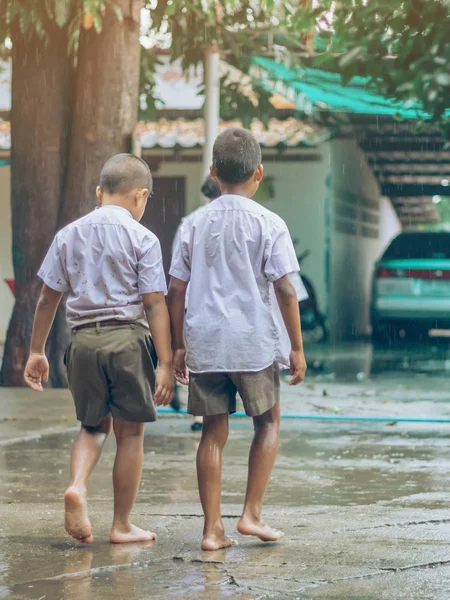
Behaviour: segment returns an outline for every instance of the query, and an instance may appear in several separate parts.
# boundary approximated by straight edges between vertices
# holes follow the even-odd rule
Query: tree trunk
[[[71,133],[67,182],[62,206],[61,221],[63,225],[92,210],[96,202],[95,192],[101,168],[108,158],[117,153],[130,151],[132,138],[137,122],[140,63],[140,48],[139,37],[141,0],[114,0],[124,14],[122,22],[108,2],[101,33],[97,33],[92,29],[81,32],[75,90],[75,102]]]
[[[16,290],[16,302],[8,330],[1,376],[2,385],[23,386],[23,373],[28,352],[34,311],[40,288],[37,272],[56,231],[66,164],[68,99],[67,94],[70,65],[67,50],[67,32],[49,22],[47,38],[41,40],[35,36],[26,38],[17,30],[13,32],[12,68],[11,153],[11,189],[13,260]]]

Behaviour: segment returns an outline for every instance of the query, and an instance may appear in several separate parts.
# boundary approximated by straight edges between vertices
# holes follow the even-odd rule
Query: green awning
[[[347,85],[343,85],[339,74],[333,73],[311,68],[297,68],[289,69],[285,65],[263,57],[253,57],[250,75],[271,93],[278,93],[294,103],[299,111],[309,113],[315,110],[366,115],[379,115],[396,116],[406,119],[430,118],[427,114],[422,111],[419,104],[410,104],[398,102],[380,95],[367,78],[359,77],[354,77]]]

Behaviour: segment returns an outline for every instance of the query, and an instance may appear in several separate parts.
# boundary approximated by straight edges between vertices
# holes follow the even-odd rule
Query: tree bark
[[[67,50],[67,32],[48,22],[48,36],[44,39],[38,39],[35,35],[26,38],[16,28],[13,32],[12,66],[11,155],[11,189],[13,260],[16,290],[16,301],[7,334],[1,377],[2,385],[23,386],[23,373],[28,353],[34,311],[41,284],[36,274],[57,229],[60,201],[66,167],[67,145],[68,100],[67,95],[70,66]]]
[[[60,223],[65,224],[92,210],[96,203],[95,191],[101,168],[108,158],[117,153],[130,151],[132,138],[137,123],[140,63],[140,45],[139,41],[140,13],[143,3],[139,0],[114,0],[124,14],[121,22],[109,2],[103,21],[103,30],[97,34],[93,29],[81,31],[75,89],[75,102],[71,133],[67,182],[63,199]]]

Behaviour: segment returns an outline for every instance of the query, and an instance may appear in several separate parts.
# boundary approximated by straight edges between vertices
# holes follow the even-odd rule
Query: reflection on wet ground
[[[284,528],[287,535],[279,545],[266,545],[234,533],[244,497],[248,450],[252,434],[251,421],[234,418],[225,454],[223,502],[226,529],[240,541],[238,547],[208,555],[199,550],[202,522],[196,484],[195,457],[199,436],[190,432],[188,419],[165,419],[147,428],[143,479],[135,511],[135,522],[158,531],[158,542],[144,545],[112,546],[107,542],[112,510],[111,468],[115,443],[109,440],[88,491],[96,538],[92,547],[82,547],[66,537],[62,527],[62,494],[67,481],[70,446],[74,436],[72,407],[67,394],[53,392],[37,397],[7,390],[0,392],[0,435],[5,434],[0,456],[0,598],[48,600],[138,600],[174,598],[199,599],[313,598],[418,599],[448,600],[450,556],[450,468],[449,453],[450,425],[389,423],[334,423],[283,420],[279,458],[266,497],[265,516],[274,526]],[[369,344],[310,349],[308,361],[322,360],[304,387],[295,389],[282,385],[283,412],[298,414],[345,414],[450,417],[450,391],[447,387],[449,348],[438,346],[373,350]]]
[[[310,376],[328,376],[333,375],[337,381],[362,381],[368,378],[379,379],[388,377],[398,379],[405,378],[412,374],[429,375],[444,377],[450,376],[450,340],[446,338],[431,338],[424,343],[398,342],[386,347],[375,347],[369,343],[345,343],[323,346],[319,345],[307,348],[307,353]]]
[[[244,540],[239,548],[209,556],[198,551],[201,528],[194,465],[197,437],[189,433],[185,420],[163,421],[150,429],[144,445],[146,450],[143,481],[136,509],[136,521],[156,528],[160,537],[156,544],[111,547],[106,541],[111,510],[110,470],[115,444],[109,442],[90,489],[91,513],[97,528],[97,540],[91,548],[82,548],[66,538],[62,530],[61,496],[67,477],[69,447],[73,434],[63,434],[5,447],[0,464],[2,484],[0,499],[5,510],[0,530],[3,574],[0,598],[110,599],[179,598],[258,598],[310,587],[317,576],[337,580],[344,576],[351,579],[385,566],[398,540],[407,534],[403,522],[420,529],[407,533],[414,538],[407,553],[415,549],[414,560],[428,562],[428,554],[420,555],[425,538],[440,558],[450,559],[450,549],[437,538],[447,535],[448,482],[450,478],[448,451],[450,429],[441,431],[367,426],[332,426],[320,424],[283,423],[280,455],[267,496],[268,513],[276,525],[287,528],[287,538],[277,547]],[[251,434],[249,421],[235,420],[225,455],[223,509],[228,529],[233,529],[243,500],[247,457]],[[327,538],[368,527],[370,535],[385,528],[387,537],[374,540],[370,552],[358,538],[361,555],[360,565],[350,538],[336,545]],[[259,589],[260,564],[273,574],[265,581],[267,596]],[[282,580],[274,573],[282,569]],[[351,562],[344,557],[350,550]]]

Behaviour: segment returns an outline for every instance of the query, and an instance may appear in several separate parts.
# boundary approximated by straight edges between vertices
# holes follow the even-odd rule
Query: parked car
[[[426,337],[431,329],[450,329],[450,232],[414,232],[402,233],[393,240],[375,267],[372,290],[371,319],[374,341],[382,341],[404,337],[421,338]]]

